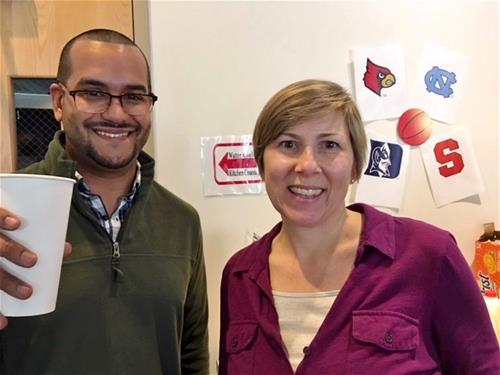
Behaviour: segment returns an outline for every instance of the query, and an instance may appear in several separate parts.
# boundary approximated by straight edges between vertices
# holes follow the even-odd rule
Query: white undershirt
[[[334,289],[333,291],[305,293],[296,293],[273,291],[274,302],[278,314],[281,336],[288,352],[288,356],[294,372],[304,356],[303,349],[309,345],[323,322],[335,299],[339,291]]]

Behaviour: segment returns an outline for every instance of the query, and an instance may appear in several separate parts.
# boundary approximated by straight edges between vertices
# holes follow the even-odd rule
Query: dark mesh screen
[[[55,133],[60,127],[59,123],[55,120],[52,109],[24,108],[16,108],[16,125],[17,147],[17,170],[37,161],[42,160],[48,148],[48,144],[52,139]]]

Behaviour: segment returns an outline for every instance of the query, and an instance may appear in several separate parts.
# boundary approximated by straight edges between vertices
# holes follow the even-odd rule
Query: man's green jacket
[[[0,333],[0,374],[9,375],[36,374],[127,374],[136,375],[169,374],[173,375],[208,374],[208,340],[207,325],[208,315],[206,282],[199,217],[192,207],[162,187],[154,181],[154,160],[142,151],[138,159],[141,164],[141,184],[134,201],[124,220],[115,244],[75,188],[73,195],[67,237],[73,248],[72,254],[63,262],[56,312],[34,317],[10,318],[8,327]],[[25,169],[22,173],[44,174],[74,178],[76,165],[66,154],[62,145],[65,133],[59,132],[51,143],[45,159]],[[119,249],[119,256],[113,256],[113,249]],[[48,221],[52,213],[46,212]]]

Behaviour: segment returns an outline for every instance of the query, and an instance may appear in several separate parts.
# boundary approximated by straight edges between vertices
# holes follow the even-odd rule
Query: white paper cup
[[[25,300],[19,300],[0,290],[0,312],[7,317],[41,315],[55,310],[69,214],[74,181],[73,179],[52,176],[23,174],[0,174],[0,207],[8,210],[20,218],[22,224],[18,230],[10,231],[0,229],[0,233],[3,233],[37,254],[38,261],[33,267],[29,268],[20,267],[0,256],[0,267],[33,287],[33,293],[31,297]]]

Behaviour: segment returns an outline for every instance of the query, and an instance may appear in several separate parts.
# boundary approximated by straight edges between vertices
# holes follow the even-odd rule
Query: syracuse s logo
[[[377,65],[370,61],[371,60],[367,58],[366,71],[363,78],[364,85],[370,90],[379,96],[381,96],[381,88],[388,88],[392,86],[396,83],[396,79],[394,75],[388,68]]]
[[[440,175],[446,178],[461,173],[464,168],[464,161],[460,153],[458,152],[460,148],[459,144],[455,139],[450,138],[437,143],[434,147],[434,153],[436,161],[442,165],[438,169]]]

